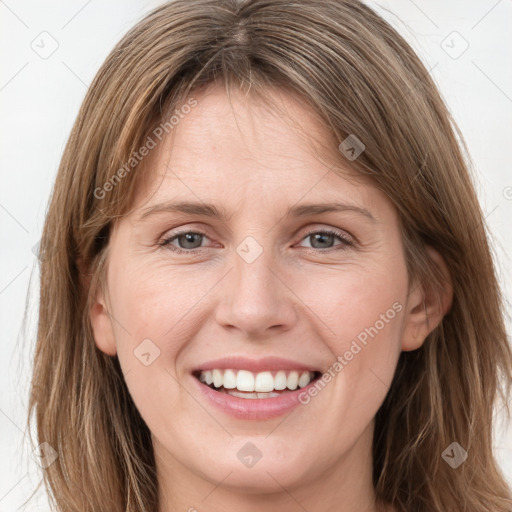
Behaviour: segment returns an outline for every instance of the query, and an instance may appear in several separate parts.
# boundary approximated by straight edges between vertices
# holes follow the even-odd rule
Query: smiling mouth
[[[317,371],[297,371],[293,370],[265,371],[256,373],[247,370],[225,369],[214,369],[204,371],[198,370],[192,373],[200,382],[216,392],[227,394],[240,398],[253,399],[257,399],[274,398],[307,386],[312,382],[320,378],[321,373]]]

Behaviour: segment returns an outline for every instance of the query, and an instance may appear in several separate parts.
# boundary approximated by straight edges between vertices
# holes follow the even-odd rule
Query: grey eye
[[[200,247],[203,235],[199,233],[187,233],[181,234],[172,238],[179,241],[179,247],[185,249],[194,249]],[[198,240],[199,242],[198,246],[197,244]]]
[[[335,236],[331,234],[325,233],[318,233],[312,234],[307,236],[311,241],[311,246],[314,248],[323,249],[332,247],[332,244],[334,241]]]

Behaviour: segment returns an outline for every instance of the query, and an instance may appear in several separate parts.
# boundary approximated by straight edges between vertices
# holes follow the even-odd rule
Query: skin
[[[419,284],[408,279],[396,211],[387,197],[371,184],[352,179],[334,140],[331,151],[338,164],[331,172],[304,137],[329,140],[322,123],[304,103],[276,89],[268,92],[291,117],[281,115],[253,97],[233,92],[230,101],[223,88],[213,87],[196,96],[198,104],[144,162],[152,174],[146,187],[140,190],[132,211],[115,225],[110,243],[106,295],[99,291],[89,314],[98,348],[111,356],[117,354],[132,398],[152,433],[161,498],[160,511],[281,511],[336,512],[376,511],[371,475],[372,468],[371,447],[375,415],[386,395],[401,351],[417,349],[451,306],[452,289],[448,279],[440,305]],[[239,420],[218,411],[198,392],[189,372],[200,363],[232,354],[257,358],[269,355],[301,361],[327,371],[364,329],[372,326],[396,303],[402,308],[315,397],[286,416],[264,421]],[[166,211],[138,220],[145,209],[171,199],[213,203],[232,216],[227,220]],[[337,201],[367,209],[375,220],[353,210],[294,218],[284,217],[288,208],[298,204]],[[249,440],[262,452],[262,457],[253,468],[246,468],[235,455]],[[143,339],[150,339],[161,352],[148,367],[133,355]],[[263,253],[249,264],[235,250],[247,236],[254,237]],[[171,246],[190,252],[180,255],[157,243],[187,228],[205,235],[191,240],[175,238]],[[310,235],[326,229],[337,229],[355,243],[351,247],[336,237],[320,239]],[[429,253],[446,274],[443,258],[430,248]],[[294,129],[288,119],[297,120],[305,132]]]

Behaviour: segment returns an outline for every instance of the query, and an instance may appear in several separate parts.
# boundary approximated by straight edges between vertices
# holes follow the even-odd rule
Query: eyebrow
[[[223,208],[210,204],[185,201],[179,202],[166,202],[157,204],[148,208],[143,211],[138,220],[139,223],[149,216],[158,213],[166,212],[170,213],[175,212],[193,215],[218,218],[224,221],[228,221],[232,216]],[[284,217],[299,217],[323,214],[323,213],[343,211],[352,211],[363,215],[373,222],[377,222],[374,216],[366,209],[355,205],[336,202],[328,203],[313,203],[294,206],[288,209]]]

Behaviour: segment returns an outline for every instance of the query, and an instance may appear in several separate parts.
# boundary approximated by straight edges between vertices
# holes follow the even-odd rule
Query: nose
[[[216,309],[216,321],[223,327],[229,329],[238,329],[252,339],[260,339],[271,336],[275,336],[278,332],[289,330],[297,320],[295,305],[297,299],[288,283],[281,266],[275,260],[270,249],[265,249],[252,263],[237,254],[234,255],[234,266],[223,280],[223,287],[220,300]]]

